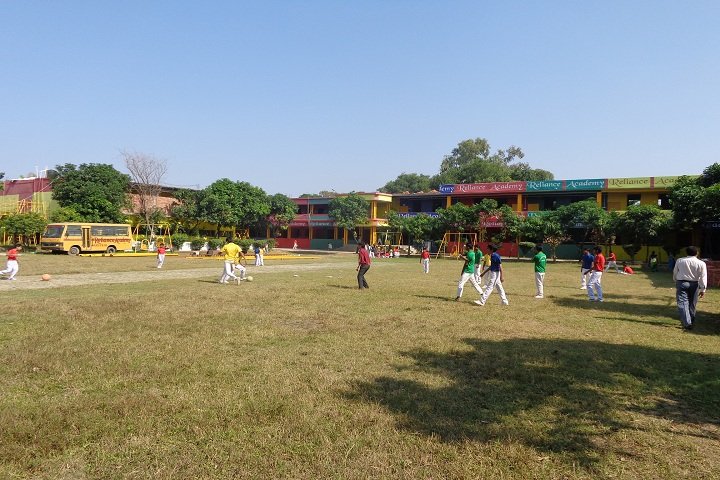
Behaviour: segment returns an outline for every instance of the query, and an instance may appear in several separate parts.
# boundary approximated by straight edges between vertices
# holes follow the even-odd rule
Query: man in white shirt
[[[676,294],[677,304],[683,329],[688,330],[692,330],[695,318],[697,301],[704,296],[707,286],[707,267],[705,263],[697,258],[698,250],[695,246],[690,246],[685,249],[688,256],[678,259],[673,270],[673,279],[676,283]]]

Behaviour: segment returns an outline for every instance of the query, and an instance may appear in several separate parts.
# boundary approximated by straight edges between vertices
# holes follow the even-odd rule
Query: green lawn
[[[0,315],[0,478],[322,478],[625,479],[720,478],[720,292],[712,291],[701,301],[697,328],[690,333],[680,331],[670,274],[604,275],[605,304],[589,303],[580,287],[577,264],[548,264],[545,299],[536,300],[531,264],[505,262],[508,308],[493,294],[484,308],[471,303],[478,296],[468,282],[462,302],[453,302],[461,264],[453,260],[432,260],[431,273],[425,276],[417,259],[376,260],[368,273],[369,291],[357,291],[353,255],[333,255],[311,260],[266,263],[265,269],[250,267],[255,282],[224,286],[216,283],[221,262],[169,257],[163,275],[186,269],[207,268],[195,277],[107,285],[100,281],[68,288],[2,289],[3,305]],[[23,255],[18,285],[35,280],[41,273],[90,275],[105,270],[127,275],[152,269],[154,258],[141,259]]]

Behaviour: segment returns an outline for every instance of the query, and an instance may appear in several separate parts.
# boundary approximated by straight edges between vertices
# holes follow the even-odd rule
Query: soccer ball
[[[246,279],[246,281],[251,282],[255,279],[251,276],[247,276]]]
[[[52,277],[48,274],[44,274],[41,276],[41,280],[44,281],[49,281],[51,278]]]

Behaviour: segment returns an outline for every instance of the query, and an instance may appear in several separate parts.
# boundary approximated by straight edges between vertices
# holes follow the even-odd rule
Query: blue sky
[[[435,174],[443,157],[465,138],[486,137],[494,149],[521,146],[531,166],[552,171],[557,179],[694,174],[718,160],[720,137],[720,2],[714,1],[338,1],[198,2],[194,1],[0,1],[0,169],[11,179],[43,167],[66,163],[111,163],[124,172],[120,150],[141,152],[168,160],[167,184],[203,187],[222,177],[251,182],[269,192],[292,195],[323,190],[373,191],[403,172]]]

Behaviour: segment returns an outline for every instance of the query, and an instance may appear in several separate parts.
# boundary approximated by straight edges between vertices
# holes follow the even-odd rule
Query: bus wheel
[[[80,251],[80,248],[76,246],[72,246],[68,251],[68,254],[71,255],[75,256],[79,255]]]
[[[114,246],[110,246],[106,248],[106,253],[111,255],[115,253],[116,252],[116,248]]]

